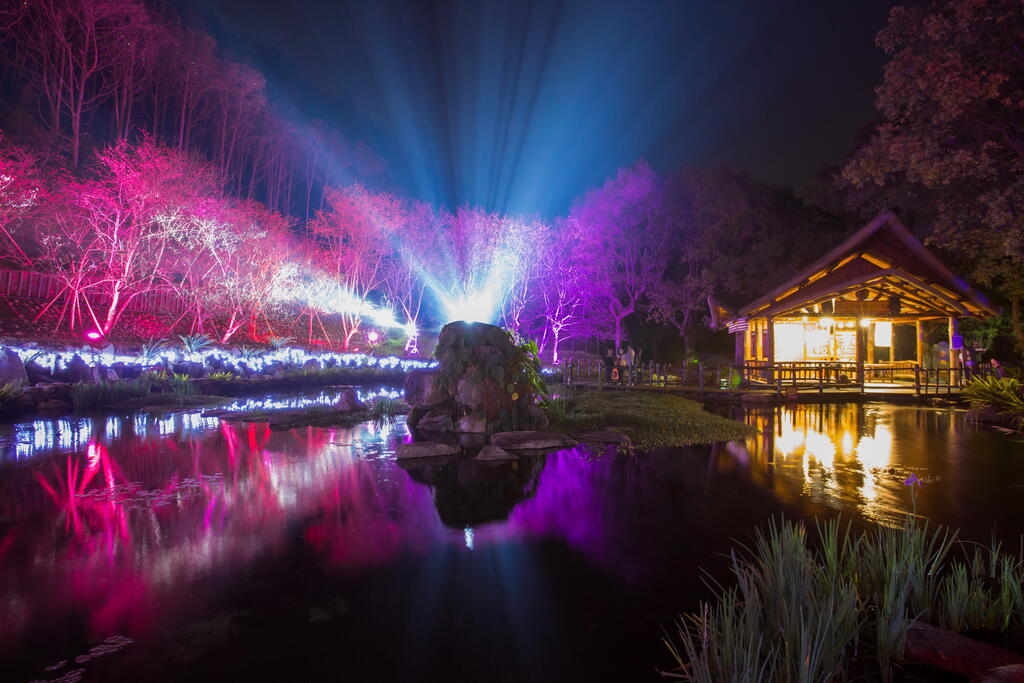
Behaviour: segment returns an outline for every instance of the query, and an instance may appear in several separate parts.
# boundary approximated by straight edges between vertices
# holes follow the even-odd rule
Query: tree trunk
[[[1019,295],[1015,294],[1011,296],[1011,321],[1015,339],[1015,344],[1018,351],[1024,351],[1024,321],[1022,321],[1021,301]]]

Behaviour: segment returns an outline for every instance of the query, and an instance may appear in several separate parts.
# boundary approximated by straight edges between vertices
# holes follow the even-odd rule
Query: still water
[[[956,410],[871,404],[784,407],[737,414],[762,431],[747,442],[625,456],[579,448],[498,465],[456,460],[435,466],[399,466],[394,445],[407,436],[403,426],[273,431],[263,424],[237,424],[191,413],[162,417],[133,415],[41,420],[0,426],[0,680],[272,680],[473,681],[658,680],[657,669],[669,665],[658,639],[680,609],[691,609],[707,594],[701,570],[722,576],[732,539],[748,540],[752,529],[776,513],[806,519],[840,513],[858,523],[896,524],[908,511],[959,527],[970,538],[1016,540],[1024,530],[1024,444],[1016,437],[968,424]],[[925,481],[914,504],[903,480],[912,472]],[[333,400],[330,393],[311,397],[316,403]]]

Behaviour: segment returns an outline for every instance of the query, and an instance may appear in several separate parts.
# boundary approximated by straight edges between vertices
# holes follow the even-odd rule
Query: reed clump
[[[812,539],[803,523],[775,520],[756,532],[753,545],[733,552],[731,565],[736,584],[729,587],[715,586],[715,596],[695,613],[683,615],[664,641],[679,668],[664,675],[701,683],[716,681],[831,681],[852,678],[852,672],[888,682],[902,660],[907,633],[914,619],[954,631],[1003,632],[1024,620],[1024,556],[1005,552],[999,543],[983,546],[959,542],[956,533],[941,527],[933,529],[910,518],[900,528],[881,528],[855,535],[837,520],[815,526]]]

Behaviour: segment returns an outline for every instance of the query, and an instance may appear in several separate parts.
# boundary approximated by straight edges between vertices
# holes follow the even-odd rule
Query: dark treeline
[[[222,170],[226,190],[237,197],[258,200],[274,210],[308,220],[322,204],[322,186],[380,172],[380,162],[368,148],[317,122],[295,125],[268,99],[265,80],[258,70],[224,57],[211,35],[186,25],[161,7],[135,0],[1,0],[0,9],[1,60],[4,67],[0,81],[0,125],[12,141],[48,153],[46,161],[77,170],[93,152],[119,140],[135,141],[145,134],[178,151],[198,153]]]

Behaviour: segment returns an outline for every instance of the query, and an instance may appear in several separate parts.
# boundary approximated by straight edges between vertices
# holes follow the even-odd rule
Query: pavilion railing
[[[710,364],[706,363],[670,364],[650,362],[637,364],[631,367],[607,366],[597,359],[573,359],[563,365],[563,379],[568,384],[584,384],[592,386],[650,386],[673,387],[699,393],[761,389],[773,389],[777,395],[794,394],[800,391],[854,390],[861,393],[899,388],[912,389],[916,396],[931,396],[958,393],[971,378],[991,374],[989,366],[948,368],[924,368],[910,361],[858,366],[852,362],[784,362],[750,361],[741,365]]]

